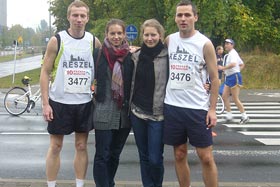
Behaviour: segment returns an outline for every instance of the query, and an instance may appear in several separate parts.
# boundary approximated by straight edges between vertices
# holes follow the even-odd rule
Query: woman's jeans
[[[144,187],[161,187],[162,185],[164,172],[163,157],[163,143],[162,139],[163,135],[163,121],[144,120],[137,117],[131,113],[131,121],[134,134],[136,143],[138,149],[140,160],[141,175],[142,181]]]
[[[114,179],[119,163],[119,158],[124,146],[130,131],[130,128],[121,128],[123,129],[113,130],[95,130],[95,135],[96,151],[94,159],[93,173],[95,184],[96,182],[96,187],[114,187],[115,185]]]

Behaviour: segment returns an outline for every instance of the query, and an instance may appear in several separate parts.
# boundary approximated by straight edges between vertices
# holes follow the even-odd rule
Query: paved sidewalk
[[[37,179],[0,179],[0,187],[47,187],[46,182],[45,180]],[[218,187],[279,187],[280,183],[258,183],[238,182],[220,182]],[[116,187],[142,187],[141,182],[139,181],[117,181],[116,183]],[[75,187],[74,181],[70,180],[58,180],[57,183],[57,187]],[[179,187],[178,182],[164,182],[162,187]],[[87,179],[85,187],[95,187],[94,182]],[[201,182],[193,182],[191,187],[202,187],[205,185]]]

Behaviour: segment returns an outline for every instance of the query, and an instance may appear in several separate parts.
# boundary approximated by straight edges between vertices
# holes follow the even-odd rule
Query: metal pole
[[[51,5],[51,1],[49,1],[49,39],[50,39],[52,34],[51,27],[51,14],[50,9]]]
[[[13,75],[12,84],[14,84],[15,77],[16,63],[16,57],[17,43],[18,43],[16,39],[15,41],[15,45],[14,52],[14,66]]]

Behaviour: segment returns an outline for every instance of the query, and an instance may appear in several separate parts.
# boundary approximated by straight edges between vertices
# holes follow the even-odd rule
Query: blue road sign
[[[128,25],[126,28],[126,34],[129,42],[130,40],[130,42],[136,39],[138,34],[138,32],[136,26],[135,26],[131,24],[132,25]]]

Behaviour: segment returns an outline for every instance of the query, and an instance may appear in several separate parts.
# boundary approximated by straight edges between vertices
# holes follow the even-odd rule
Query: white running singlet
[[[87,32],[85,34],[82,38],[77,39],[70,36],[68,32],[62,30],[59,34],[61,41],[59,52],[55,61],[54,68],[53,72],[54,80],[51,85],[49,92],[49,97],[54,101],[67,104],[81,104],[89,102],[91,99],[91,92],[90,88],[93,81],[94,73],[93,48],[93,35]]]
[[[170,105],[185,108],[196,109],[209,110],[209,95],[205,89],[204,85],[208,76],[206,68],[206,64],[204,59],[203,50],[204,44],[210,40],[198,31],[197,30],[195,35],[189,38],[180,38],[179,32],[169,35],[169,44],[168,48],[169,56],[169,77],[167,86],[166,91],[165,103]]]

